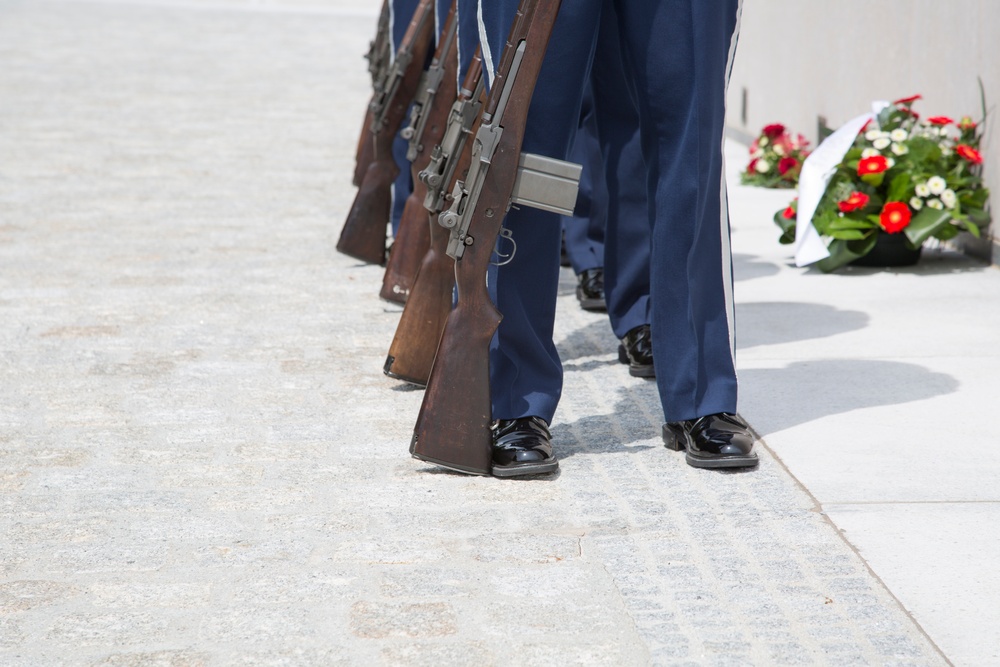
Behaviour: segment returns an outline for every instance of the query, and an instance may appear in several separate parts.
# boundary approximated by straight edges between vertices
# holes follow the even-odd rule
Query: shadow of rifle
[[[388,75],[388,81],[382,94],[376,93],[371,103],[372,119],[373,159],[366,171],[341,233],[337,246],[338,251],[365,262],[382,265],[386,260],[386,229],[391,217],[392,184],[400,170],[392,154],[392,143],[402,124],[407,109],[414,98],[434,35],[434,0],[420,0],[405,34]]]
[[[559,0],[521,0],[472,148],[472,161],[466,183],[457,183],[451,208],[439,216],[439,223],[451,229],[447,253],[454,258],[458,302],[448,316],[411,439],[410,452],[414,457],[456,471],[484,475],[491,474],[492,415],[489,370],[489,343],[503,316],[494,307],[487,290],[486,275],[504,217],[512,201],[529,104],[560,4]]]
[[[405,303],[411,290],[422,259],[429,248],[431,235],[429,211],[423,206],[428,188],[418,175],[429,163],[432,151],[442,140],[450,114],[450,110],[457,97],[457,74],[458,60],[456,7],[454,0],[448,13],[437,49],[430,65],[423,75],[412,107],[409,126],[399,134],[408,141],[407,158],[410,162],[413,189],[407,199],[386,266],[380,297],[391,302]]]

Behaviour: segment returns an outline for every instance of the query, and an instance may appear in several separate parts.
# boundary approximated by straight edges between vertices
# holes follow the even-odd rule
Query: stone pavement
[[[800,455],[792,435],[842,413],[901,403],[877,398],[888,374],[877,359],[891,341],[873,341],[852,367],[802,358],[800,345],[866,332],[867,315],[810,301],[819,275],[789,268],[767,219],[781,196],[734,187],[734,241],[746,368],[744,413],[765,437],[759,470],[746,473],[697,472],[660,445],[656,386],[627,376],[605,318],[576,308],[571,274],[563,275],[556,336],[566,370],[566,392],[553,431],[563,467],[553,478],[505,481],[446,473],[408,457],[407,448],[421,393],[380,373],[400,310],[377,299],[382,270],[354,262],[332,250],[354,191],[349,178],[368,85],[362,56],[373,29],[377,2],[36,2],[0,1],[0,665],[179,666],[208,665],[944,665],[950,662],[842,533],[821,501],[795,478],[812,475],[820,488],[851,472],[829,448]],[[823,393],[824,406],[800,412],[796,383],[849,381],[850,368],[869,379],[861,358],[876,365],[876,380],[848,397]],[[904,375],[908,401],[949,394],[957,383],[940,370]],[[935,279],[957,273],[973,291],[975,275],[998,273],[953,256]],[[771,305],[791,294],[797,300],[790,319],[773,317]],[[887,272],[870,276],[885,290],[900,274]]]

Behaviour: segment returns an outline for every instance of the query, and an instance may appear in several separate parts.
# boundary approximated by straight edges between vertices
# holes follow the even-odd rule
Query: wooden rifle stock
[[[368,52],[365,56],[372,82],[373,96],[379,93],[378,87],[384,82],[390,59],[391,44],[389,32],[390,26],[389,0],[384,0],[380,11],[375,38],[370,42]],[[372,123],[371,101],[370,100],[359,136],[356,152],[356,164],[352,181],[354,186],[358,187],[362,184],[365,172],[373,160]]]
[[[451,234],[436,222],[441,209],[436,208],[430,212],[429,225],[430,245],[423,257],[399,322],[383,369],[386,375],[420,386],[426,386],[444,326],[451,308],[455,276],[454,260],[446,253]],[[461,143],[455,146],[457,164],[449,181],[441,186],[450,192],[456,180],[464,179],[471,161],[472,142],[465,140],[478,129],[478,123],[460,135]],[[481,94],[482,61],[477,52],[468,71],[459,96],[459,105]],[[434,198],[442,203],[447,200]]]
[[[468,221],[467,231],[460,225],[452,229],[448,252],[456,257],[455,268],[458,302],[447,318],[409,448],[413,457],[461,472],[487,475],[492,473],[491,436],[492,416],[489,369],[489,344],[502,318],[488,295],[486,275],[502,221],[509,206],[517,171],[528,108],[559,6],[560,0],[522,0],[513,23],[474,144],[463,222]]]
[[[372,104],[373,120],[373,160],[365,172],[363,180],[344,225],[337,246],[338,251],[368,263],[385,264],[386,227],[391,218],[392,184],[400,170],[392,154],[392,144],[416,92],[434,34],[434,0],[420,0],[389,73],[390,81],[383,95],[376,94]]]
[[[432,148],[438,145],[444,134],[453,104],[457,97],[458,46],[456,36],[457,25],[454,1],[447,16],[440,40],[432,62],[421,81],[421,88],[412,107],[411,124],[401,133],[409,142],[408,158],[411,162],[411,179],[414,187],[406,201],[399,225],[388,259],[380,293],[381,298],[396,303],[405,303],[410,293],[422,259],[429,247],[431,222],[428,210],[423,206],[428,188],[418,175],[428,164]]]
[[[364,123],[358,141],[358,145],[356,151],[356,163],[352,181],[353,185],[357,187],[361,186],[368,168],[372,164],[374,157],[374,150],[373,139],[371,131],[372,117],[370,109],[365,113]]]

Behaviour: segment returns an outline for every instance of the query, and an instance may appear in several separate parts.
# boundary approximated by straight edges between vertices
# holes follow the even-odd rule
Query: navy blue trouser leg
[[[645,177],[646,171],[639,139],[639,117],[623,65],[616,17],[610,2],[602,16],[592,70],[595,112],[607,182],[608,202],[604,259],[605,296],[611,326],[617,338],[622,338],[633,328],[650,323],[650,229]]]
[[[584,94],[580,123],[573,138],[568,160],[582,165],[577,204],[573,215],[561,217],[566,252],[574,272],[578,275],[585,271],[604,267],[604,248],[605,226],[608,204],[608,196],[604,173],[604,161],[601,150],[591,88],[589,84]]]
[[[652,229],[651,287],[653,348],[658,387],[666,421],[678,421],[714,413],[736,411],[737,387],[733,349],[732,269],[723,163],[723,139],[726,87],[740,11],[740,0],[615,0],[624,55],[634,83],[640,118],[642,147],[645,158]]]
[[[492,271],[489,276],[491,293],[503,318],[490,350],[493,416],[496,420],[536,415],[551,423],[562,389],[562,367],[552,339],[559,274],[561,228],[557,214],[527,208],[510,210],[503,224],[512,231],[518,249],[511,262]],[[561,159],[567,158],[572,135],[579,121],[584,84],[588,76],[601,3],[570,0],[562,4],[530,106],[523,150]],[[518,4],[516,0],[482,0],[479,7],[489,47],[484,63],[487,67],[498,64]]]
[[[392,191],[391,226],[393,237],[397,232],[406,201],[412,191],[413,186],[410,171],[410,163],[406,157],[408,146],[408,142],[397,134],[393,139],[392,152],[396,163],[399,168],[399,174],[393,184]],[[403,39],[418,4],[418,0],[391,0],[391,29],[393,58]]]

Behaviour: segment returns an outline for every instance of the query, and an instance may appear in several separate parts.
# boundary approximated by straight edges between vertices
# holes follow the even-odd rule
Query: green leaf
[[[977,225],[970,221],[966,221],[965,224],[966,231],[967,231],[977,238],[981,238],[981,231]]]
[[[983,209],[973,208],[969,208],[966,212],[969,219],[979,226],[987,226],[991,221],[991,216],[989,212]]]
[[[916,164],[920,164],[937,163],[942,157],[940,148],[936,142],[926,137],[914,137],[908,143],[910,159]]]
[[[911,178],[909,174],[904,172],[895,176],[890,183],[886,197],[886,201],[903,201],[907,199],[907,195],[911,187]]]
[[[834,239],[851,240],[859,240],[865,238],[866,234],[858,229],[844,229],[842,230],[829,230],[828,235]]]
[[[829,225],[829,229],[833,230],[856,229],[871,229],[878,226],[868,219],[861,220],[847,216],[843,217],[840,217]]]
[[[947,224],[939,229],[934,236],[941,240],[949,240],[957,236],[960,231],[958,227],[953,224]]]
[[[914,246],[920,246],[929,238],[940,232],[946,225],[950,224],[951,213],[945,210],[939,210],[925,207],[913,217],[909,225],[903,230],[907,237]]]
[[[876,233],[870,233],[867,237],[857,240],[850,241],[842,240],[833,240],[828,246],[829,256],[816,264],[821,271],[828,273],[836,270],[848,264],[852,261],[868,253],[874,246],[876,238]]]
[[[783,214],[785,209],[781,209],[774,214],[773,220],[777,226],[781,229],[781,235],[779,239],[779,244],[789,244],[794,242],[795,236],[796,220],[785,218]]]
[[[860,177],[863,181],[877,187],[881,186],[885,176],[885,172],[878,173],[866,173]]]

